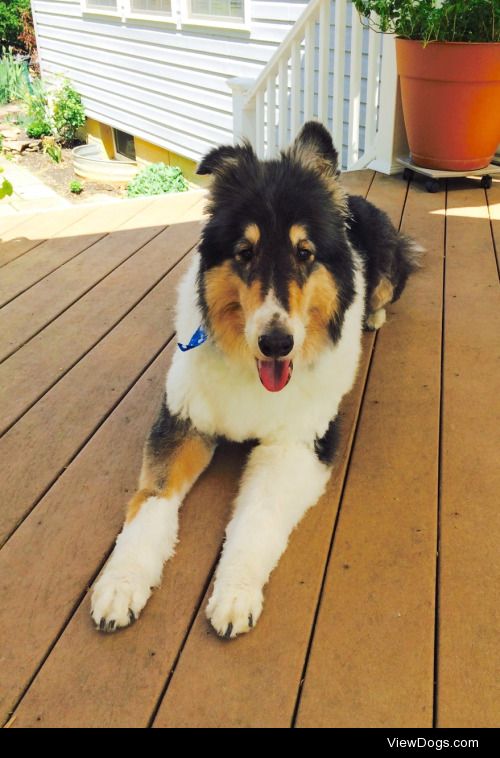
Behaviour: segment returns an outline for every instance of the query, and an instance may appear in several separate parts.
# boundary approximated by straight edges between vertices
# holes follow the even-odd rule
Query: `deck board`
[[[434,610],[435,584],[440,377],[441,331],[442,251],[444,232],[444,216],[435,215],[422,231],[422,216],[443,207],[444,196],[424,194],[411,188],[403,219],[403,230],[415,234],[428,250],[424,270],[412,278],[401,301],[388,309],[388,324],[379,332],[350,468],[304,685],[297,723],[301,727],[432,727],[433,701]]]
[[[5,504],[0,517],[0,542],[4,541],[10,532],[30,510],[93,432],[100,422],[141,372],[148,360],[173,334],[173,306],[175,299],[175,290],[182,272],[187,269],[187,261],[183,261],[177,269],[159,283],[124,319],[22,417],[0,440],[0,479],[5,483],[3,489]],[[36,461],[36,466],[30,476],[26,478],[26,460]]]
[[[197,243],[200,227],[197,221],[185,221],[168,227],[94,287],[70,308],[12,355],[9,359],[0,365],[0,435],[17,419],[104,336],[173,268],[181,251],[186,251]],[[37,382],[32,380],[36,374]]]
[[[164,225],[158,222],[156,205],[149,203],[134,210],[133,204],[126,203],[125,210],[114,210],[110,220],[108,208],[108,221],[112,229],[110,233],[24,292],[0,311],[1,326],[0,335],[0,360],[4,359],[25,343],[136,252],[162,231]],[[150,222],[151,214],[154,220]]]
[[[1,242],[0,257],[0,267],[4,266],[36,248],[48,239],[61,233],[79,219],[91,213],[92,207],[75,207],[55,213],[43,213],[27,217],[20,223],[16,224],[0,235]]]
[[[426,194],[419,185],[365,171],[341,177],[351,194],[365,194],[428,248],[424,269],[413,280],[379,335],[365,335],[365,351],[357,386],[343,404],[344,431],[334,475],[321,502],[306,515],[268,585],[264,613],[253,633],[228,644],[214,636],[203,613],[246,450],[240,446],[226,446],[193,490],[181,512],[181,542],[138,625],[111,637],[96,633],[89,617],[89,588],[110,551],[121,523],[125,503],[135,486],[144,437],[159,404],[166,367],[172,351],[172,311],[175,287],[199,235],[203,196],[129,201],[129,208],[78,209],[0,221],[0,294],[11,301],[0,310],[4,362],[0,364],[0,476],[3,486],[1,526],[5,541],[0,553],[0,712],[5,723],[14,711],[13,727],[204,727],[429,726],[500,726],[498,585],[500,579],[497,457],[499,423],[498,350],[498,269],[500,183],[486,193],[471,182],[449,184],[447,216],[445,193]],[[437,508],[441,506],[439,571],[436,577]],[[445,222],[447,245],[445,303],[442,297]],[[444,373],[441,377],[442,322],[444,321]]]
[[[489,220],[482,190],[465,188],[448,193],[446,264],[446,283],[441,486],[440,605],[438,672],[439,684],[437,726],[500,727],[500,605],[497,598],[500,581],[500,555],[498,547],[500,531],[500,406],[500,318],[498,276]]]
[[[134,224],[152,227],[159,225],[163,226],[177,219],[177,206],[185,212],[186,208],[185,198],[173,198],[169,211],[171,215],[170,219],[165,218],[165,207],[152,199],[137,204],[129,202],[122,203],[111,215],[109,207],[97,207],[67,227],[60,233],[13,261],[2,270],[0,281],[0,307],[21,293],[100,240],[116,227],[132,228]],[[192,205],[198,202],[198,194],[191,194]],[[147,212],[138,216],[143,209]]]
[[[3,548],[0,557],[4,601],[0,610],[0,635],[3,640],[9,640],[9,649],[0,665],[0,706],[4,717],[10,712],[40,664],[62,631],[108,553],[121,526],[126,498],[135,486],[144,437],[158,407],[158,395],[148,391],[150,386],[160,390],[166,366],[166,356],[163,350],[73,462]],[[29,556],[40,556],[43,563],[43,572],[34,560],[28,560]],[[120,455],[109,454],[119,446]],[[83,676],[90,677],[92,671],[84,671]],[[55,717],[60,709],[59,702]]]

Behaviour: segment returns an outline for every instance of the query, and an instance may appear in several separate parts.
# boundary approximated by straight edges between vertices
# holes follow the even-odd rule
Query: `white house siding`
[[[213,28],[185,27],[179,30],[170,24],[83,14],[79,0],[32,0],[42,72],[47,78],[60,73],[69,77],[82,96],[89,116],[186,157],[197,161],[212,146],[232,142],[232,101],[227,79],[236,76],[255,78],[305,7],[307,2],[251,0],[251,33]]]

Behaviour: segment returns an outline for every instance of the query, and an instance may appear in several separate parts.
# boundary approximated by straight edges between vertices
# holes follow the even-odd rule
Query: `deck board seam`
[[[172,225],[161,226],[159,231],[152,237],[143,243],[111,269],[103,276],[96,281],[71,302],[60,311],[47,321],[40,328],[19,344],[10,352],[0,359],[0,365],[6,361],[39,334],[48,326],[54,322],[58,318],[69,310],[74,305],[121,266],[129,260],[140,250],[155,239]],[[118,229],[114,231],[120,231]]]
[[[490,231],[492,240],[493,250],[497,271],[497,275],[500,283],[500,251],[497,249],[495,236],[493,226],[493,222],[494,220],[492,216],[489,195],[487,190],[484,190],[486,200],[486,204],[488,211],[488,215],[490,227]]]
[[[140,298],[133,303],[123,314],[119,319],[115,322],[70,365],[38,396],[12,421],[2,430],[0,430],[0,439],[14,427],[23,417],[28,412],[73,369],[122,322],[134,309],[138,307],[145,298],[171,274],[174,270],[196,247],[198,243],[195,243],[174,263],[147,289]]]
[[[153,728],[157,716],[167,692],[193,628],[215,573],[222,549],[224,538],[219,545],[217,554],[210,568],[205,582],[201,590],[199,598],[195,604],[184,635],[183,636],[169,672],[164,683],[147,724],[147,728]]]
[[[438,430],[439,438],[438,440],[437,485],[436,540],[435,575],[434,627],[434,668],[432,701],[433,713],[433,728],[437,728],[439,690],[438,676],[439,672],[439,632],[440,616],[439,612],[440,594],[440,579],[441,569],[440,558],[441,538],[442,472],[443,436],[444,379],[445,343],[445,337],[446,315],[445,311],[446,295],[446,269],[448,206],[448,181],[445,185],[445,210],[443,244],[442,281],[441,337],[440,385]]]

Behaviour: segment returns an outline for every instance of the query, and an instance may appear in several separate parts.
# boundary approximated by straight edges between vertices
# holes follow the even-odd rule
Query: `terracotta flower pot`
[[[396,43],[398,72],[400,76],[404,119],[412,158],[415,164],[423,167],[459,171],[478,169],[488,165],[500,141],[500,43],[450,43],[433,42],[424,47],[422,42],[397,38]]]

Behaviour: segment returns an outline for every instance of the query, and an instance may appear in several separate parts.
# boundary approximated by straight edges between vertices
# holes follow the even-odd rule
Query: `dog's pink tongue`
[[[259,376],[262,384],[268,391],[277,392],[283,389],[288,383],[291,377],[292,369],[292,362],[288,360],[269,360],[265,361],[257,360]]]

